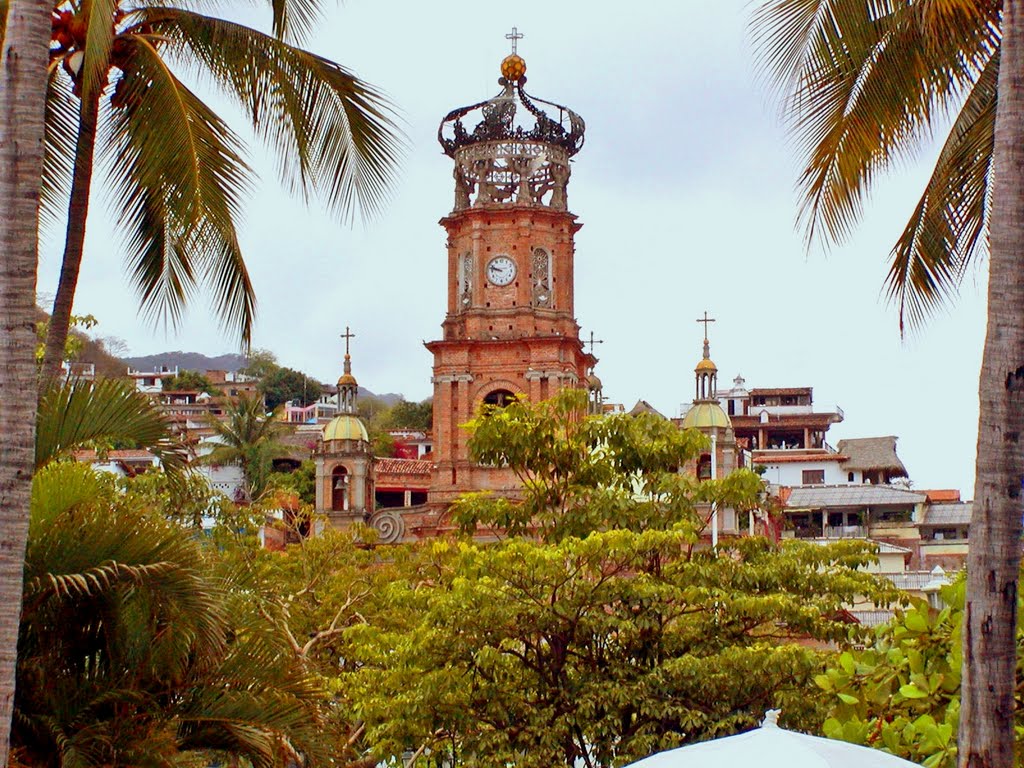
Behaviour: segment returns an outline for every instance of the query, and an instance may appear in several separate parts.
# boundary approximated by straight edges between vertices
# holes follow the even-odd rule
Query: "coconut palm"
[[[247,759],[255,766],[273,766],[284,749],[315,758],[320,755],[317,708],[324,697],[310,677],[290,660],[286,647],[249,614],[227,584],[210,575],[210,566],[198,544],[179,527],[137,509],[110,483],[80,463],[54,462],[37,472],[33,488],[31,527],[25,569],[25,606],[22,620],[13,742],[17,764],[31,766],[176,765],[186,753],[209,750]]]
[[[248,344],[256,303],[235,230],[243,199],[253,180],[239,136],[177,76],[181,73],[197,74],[234,101],[249,118],[257,135],[276,154],[283,181],[303,195],[318,192],[332,210],[347,215],[356,207],[372,211],[381,203],[395,163],[398,141],[390,109],[380,93],[337,64],[295,46],[319,21],[319,0],[267,0],[273,14],[273,34],[266,34],[230,21],[198,13],[195,3],[163,3],[153,0],[58,0],[53,9],[43,202],[45,212],[54,213],[66,200],[68,217],[64,256],[44,356],[44,372],[51,377],[59,368],[81,262],[95,159],[103,161],[108,189],[124,234],[129,275],[147,315],[175,322],[199,284],[208,286],[223,324]]]
[[[273,460],[287,450],[278,439],[283,429],[278,417],[281,407],[269,414],[265,410],[262,398],[242,395],[225,408],[225,419],[211,419],[209,423],[214,431],[215,448],[200,459],[202,463],[216,465],[239,464],[244,475],[246,496],[250,500],[258,500],[266,491]]]
[[[0,319],[0,434],[4,438],[0,455],[0,679],[0,765],[7,765],[8,740],[15,673],[16,648],[33,454],[33,416],[35,405],[35,364],[33,358],[33,341],[39,180],[43,162],[42,145],[50,3],[45,0],[19,0],[11,6],[7,0],[0,0],[0,119]]]
[[[804,154],[801,215],[809,240],[836,241],[846,236],[860,215],[872,180],[927,139],[935,122],[952,113],[955,117],[932,174],[908,224],[893,249],[887,289],[899,306],[901,322],[919,323],[944,300],[952,296],[969,264],[989,250],[988,326],[981,374],[978,452],[970,550],[960,737],[960,765],[1013,766],[1013,697],[1016,600],[1021,541],[1024,414],[1024,228],[1024,88],[1024,22],[1020,0],[879,0],[766,0],[754,16],[754,33],[769,69],[786,93],[785,108]]]
[[[186,449],[172,434],[171,427],[162,411],[150,398],[136,390],[132,382],[119,379],[102,379],[95,382],[81,381],[50,384],[40,398],[36,422],[35,465],[37,469],[55,459],[68,456],[75,450],[120,441],[149,450],[159,459],[165,472],[174,476],[185,470]]]

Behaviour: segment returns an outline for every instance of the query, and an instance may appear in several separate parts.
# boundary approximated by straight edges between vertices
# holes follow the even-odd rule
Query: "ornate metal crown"
[[[579,115],[565,107],[528,96],[524,90],[526,63],[514,53],[501,63],[503,93],[487,101],[454,110],[445,117],[438,130],[438,139],[445,153],[454,159],[455,211],[471,208],[502,206],[540,206],[567,211],[567,186],[571,171],[569,159],[581,149],[584,141],[585,123]],[[558,111],[558,120],[553,119],[539,107],[538,102]],[[462,119],[470,114],[477,122],[472,131],[467,130]]]
[[[582,147],[584,142],[585,122],[579,115],[566,107],[537,98],[531,98],[523,88],[527,78],[523,75],[514,80],[503,77],[498,80],[504,90],[492,99],[451,111],[441,122],[438,132],[438,139],[445,153],[452,158],[460,148],[483,142],[501,141],[538,142],[555,145],[563,149],[568,157],[575,155]],[[553,119],[538,106],[539,103],[558,111],[558,119]],[[463,123],[463,118],[468,116],[478,121],[470,132]]]

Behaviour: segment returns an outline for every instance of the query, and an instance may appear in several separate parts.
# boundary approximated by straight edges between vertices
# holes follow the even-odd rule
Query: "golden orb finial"
[[[501,61],[500,71],[503,77],[510,82],[517,82],[525,75],[526,69],[526,64],[523,58],[516,54],[511,54]]]

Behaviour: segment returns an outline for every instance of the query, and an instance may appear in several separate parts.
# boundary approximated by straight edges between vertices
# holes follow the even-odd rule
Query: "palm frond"
[[[938,157],[934,170],[907,226],[892,252],[892,261],[887,280],[887,296],[898,305],[901,333],[906,323],[916,328],[935,310],[954,295],[966,270],[986,249],[989,217],[999,57],[998,53],[990,59],[967,98]]]
[[[137,391],[130,382],[118,379],[102,379],[95,382],[78,381],[54,384],[45,391],[40,400],[37,416],[36,451],[36,468],[40,467],[57,458],[93,443],[107,441],[129,441],[149,450],[159,458],[165,471],[171,476],[184,471],[186,456],[183,446],[173,438],[166,418],[147,396]]]
[[[999,46],[998,8],[988,3],[912,3],[883,0],[871,3],[855,0],[773,0],[764,4],[753,17],[754,34],[765,69],[788,95],[783,108],[807,157],[799,185],[803,197],[799,216],[809,241],[838,242],[845,238],[861,214],[865,193],[876,174],[914,151],[928,135],[933,119],[961,99]]]
[[[224,327],[237,332],[244,346],[249,345],[255,314],[255,294],[242,256],[235,225],[242,213],[242,198],[249,188],[252,174],[241,157],[241,144],[225,123],[171,73],[158,52],[159,36],[127,33],[121,37],[131,54],[117,87],[109,123],[110,173],[113,183],[113,195],[122,212],[121,220],[128,231],[128,262],[144,309],[152,319],[176,323],[200,283],[213,289],[213,304]]]
[[[82,103],[87,103],[106,87],[110,68],[110,58],[115,35],[114,22],[114,13],[118,6],[118,0],[93,0],[86,6],[88,13],[88,23],[82,68],[80,72]]]
[[[70,78],[61,67],[53,67],[49,75],[46,103],[45,125],[44,164],[40,191],[41,199],[40,215],[44,224],[50,226],[56,225],[66,214],[66,208],[69,195],[79,122],[79,101],[72,96]]]
[[[347,217],[357,207],[366,214],[376,212],[385,201],[403,145],[393,108],[381,93],[335,63],[238,24],[174,8],[153,8],[142,11],[142,18],[168,40],[168,55],[204,73],[236,100],[248,114],[257,133],[276,154],[282,179],[304,195],[319,192],[334,211]]]

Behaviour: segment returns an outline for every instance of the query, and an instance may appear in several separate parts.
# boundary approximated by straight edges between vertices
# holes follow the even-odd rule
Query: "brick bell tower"
[[[581,226],[566,206],[571,159],[583,146],[585,125],[581,117],[565,107],[529,96],[524,90],[526,65],[514,49],[518,34],[513,29],[513,53],[501,62],[500,94],[489,100],[452,111],[443,119],[437,135],[444,152],[454,160],[454,210],[440,221],[447,234],[448,300],[441,340],[425,343],[433,355],[434,413],[433,421],[434,461],[430,505],[442,508],[464,492],[486,490],[515,492],[519,485],[509,470],[477,465],[468,460],[467,433],[459,426],[472,418],[482,403],[501,405],[510,397],[523,394],[533,401],[545,400],[564,388],[586,388],[596,357],[584,351],[574,313],[574,235]]]

